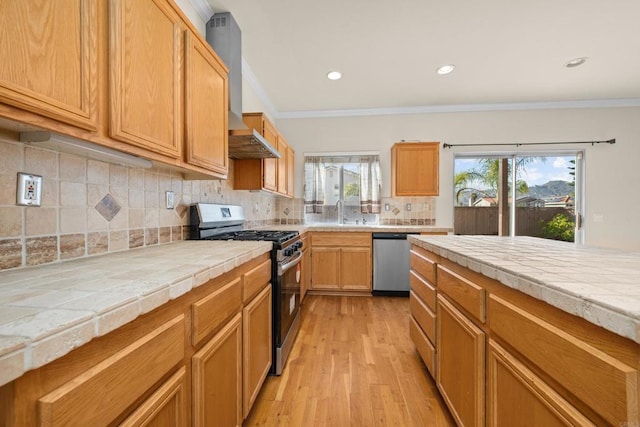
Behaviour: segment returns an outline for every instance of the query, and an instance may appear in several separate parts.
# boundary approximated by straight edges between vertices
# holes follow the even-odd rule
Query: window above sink
[[[305,153],[305,184],[304,188],[305,212],[305,223],[313,224],[378,225],[381,206],[380,192],[381,188],[379,157],[379,152],[355,152],[353,153]]]

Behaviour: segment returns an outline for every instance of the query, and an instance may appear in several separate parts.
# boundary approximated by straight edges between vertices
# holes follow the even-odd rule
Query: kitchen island
[[[460,425],[634,425],[639,424],[640,314],[640,254],[527,237],[460,236],[409,236],[413,245],[411,265],[411,336],[453,415]]]

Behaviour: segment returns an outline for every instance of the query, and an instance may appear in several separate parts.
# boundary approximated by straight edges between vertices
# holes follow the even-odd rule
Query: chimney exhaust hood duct
[[[242,78],[241,31],[230,12],[221,12],[213,15],[206,26],[206,40],[216,53],[229,69],[229,115],[229,157],[236,159],[263,158],[280,158],[278,151],[256,131],[247,127],[242,118]]]

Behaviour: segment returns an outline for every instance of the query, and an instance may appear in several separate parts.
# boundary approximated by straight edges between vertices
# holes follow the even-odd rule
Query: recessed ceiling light
[[[340,72],[336,71],[332,71],[327,74],[327,78],[331,80],[339,80],[342,76],[342,74]]]
[[[452,72],[454,70],[455,66],[456,65],[451,64],[447,64],[442,66],[441,66],[436,70],[437,74],[442,75],[448,74]]]
[[[580,58],[576,58],[569,61],[565,64],[565,67],[569,68],[573,68],[579,66],[583,64],[587,61],[588,57],[578,57]]]

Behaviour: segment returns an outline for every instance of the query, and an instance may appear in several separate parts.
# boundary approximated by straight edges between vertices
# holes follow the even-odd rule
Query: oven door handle
[[[285,272],[299,263],[302,258],[302,252],[300,252],[295,258],[288,262],[284,264],[279,265],[278,267],[278,271],[279,275],[281,275]]]

